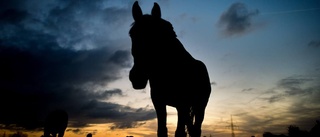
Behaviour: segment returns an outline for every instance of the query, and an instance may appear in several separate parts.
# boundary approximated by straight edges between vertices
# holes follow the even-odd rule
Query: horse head
[[[151,15],[147,14],[142,14],[142,11],[137,1],[133,5],[132,10],[132,14],[134,21],[131,28],[129,32],[132,42],[132,47],[131,52],[134,59],[134,65],[130,72],[130,76],[129,77],[135,89],[141,89],[145,88],[147,82],[149,77],[148,77],[150,68],[155,68],[155,63],[161,63],[161,60],[167,60],[162,57],[165,52],[171,51],[168,42],[173,39],[176,39],[176,35],[170,22],[167,21],[161,18],[161,11],[160,6],[155,2],[151,12]]]
[[[141,9],[137,1],[133,5],[132,10],[132,14],[134,21],[131,28],[129,32],[132,42],[132,47],[131,51],[134,61],[134,65],[129,76],[134,88],[137,89],[141,89],[145,87],[151,72],[160,72],[170,67],[167,66],[173,66],[178,67],[186,61],[195,60],[185,49],[178,39],[171,23],[161,18],[161,10],[159,5],[155,2],[152,9],[151,14],[143,14]]]
[[[160,57],[165,51],[170,49],[169,44],[167,44],[170,39],[175,39],[176,35],[170,22],[167,21],[161,18],[161,10],[158,4],[155,2],[151,12],[151,15],[147,14],[143,14],[139,5],[136,0],[132,8],[132,14],[134,21],[129,33],[132,41],[132,54],[134,58],[134,63],[138,64],[142,62],[147,63],[151,63],[154,59]]]

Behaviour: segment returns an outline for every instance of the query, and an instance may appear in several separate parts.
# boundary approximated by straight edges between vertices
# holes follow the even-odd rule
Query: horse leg
[[[176,107],[178,115],[177,129],[176,129],[175,133],[175,137],[186,137],[185,126],[188,119],[188,114],[189,114],[187,109],[184,107]]]
[[[200,137],[201,135],[201,129],[202,123],[204,119],[205,111],[205,105],[204,107],[202,106],[200,107],[198,106],[194,108],[195,117],[195,121],[193,129],[193,136],[191,137]]]
[[[166,112],[166,105],[164,104],[154,104],[155,110],[156,110],[157,118],[158,125],[158,129],[157,133],[158,137],[168,137],[167,133],[166,120],[167,113]]]
[[[63,137],[64,136],[64,132],[66,131],[62,130],[58,133],[58,137]]]

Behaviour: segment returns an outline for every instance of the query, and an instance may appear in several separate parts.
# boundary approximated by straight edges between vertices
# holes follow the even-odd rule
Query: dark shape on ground
[[[306,131],[300,130],[300,128],[296,126],[292,125],[291,124],[288,128],[288,136],[291,137],[308,137],[309,135],[310,134]]]
[[[86,137],[92,137],[92,133],[88,133]]]
[[[309,132],[304,130],[301,130],[298,126],[292,125],[288,126],[288,136],[281,134],[282,135],[277,135],[270,133],[272,132],[267,132],[263,133],[263,137],[320,137],[320,121],[318,120],[316,120],[316,124],[315,125]]]
[[[68,116],[67,112],[63,110],[58,109],[53,111],[47,116],[47,117],[45,121],[44,130],[44,137],[56,137],[58,133],[58,137],[63,137],[68,124]]]
[[[263,132],[263,137],[288,137],[286,135],[280,134],[282,135],[277,135],[273,134],[270,132],[265,132],[264,134]]]
[[[129,77],[134,89],[144,89],[149,79],[151,90],[151,97],[157,114],[158,126],[157,137],[167,137],[166,118],[166,105],[172,106],[176,108],[178,113],[178,119],[177,128],[175,134],[176,137],[185,137],[186,135],[185,128],[187,127],[188,132],[191,137],[201,137],[201,126],[204,118],[205,110],[211,91],[211,86],[209,76],[205,64],[202,62],[193,58],[186,50],[177,38],[172,26],[171,23],[161,18],[161,11],[159,5],[155,2],[150,16],[147,14],[143,15],[140,7],[137,1],[133,4],[132,10],[134,21],[129,33],[132,41],[132,55],[134,59],[134,65],[130,72]]]
[[[315,125],[310,131],[310,136],[313,137],[320,137],[320,121],[318,120],[316,120],[316,124]]]

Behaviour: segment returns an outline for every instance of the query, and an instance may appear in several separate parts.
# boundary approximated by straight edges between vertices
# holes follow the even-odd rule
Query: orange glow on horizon
[[[97,124],[90,126],[92,127],[80,128],[67,128],[68,131],[66,131],[64,137],[87,137],[85,136],[89,133],[93,133],[93,137],[125,137],[129,136],[138,137],[155,137],[157,133],[156,132],[156,120],[150,120],[152,121],[148,121],[143,125],[139,127],[135,128],[121,129],[116,129],[112,130],[109,128],[113,125],[111,124]],[[225,126],[215,126],[204,124],[202,130],[203,132],[202,136],[207,136],[207,137],[211,136],[220,137],[229,137],[231,133],[230,129]],[[40,131],[25,131],[21,130],[20,132],[29,135],[26,137],[40,137],[44,133]],[[168,123],[167,128],[168,126],[168,135],[169,137],[173,137],[174,135],[175,127],[176,127],[175,123]],[[3,137],[9,137],[13,134],[18,132],[16,131],[4,130],[0,130],[0,135]],[[236,128],[235,133],[238,137],[247,137],[249,134]],[[262,133],[260,134],[255,135],[255,137],[262,137]],[[78,132],[74,132],[71,130],[77,130],[75,129],[79,129]]]

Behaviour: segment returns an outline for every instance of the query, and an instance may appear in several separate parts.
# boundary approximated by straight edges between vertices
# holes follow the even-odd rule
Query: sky
[[[131,135],[137,137],[149,137],[156,136],[156,115],[150,97],[150,88],[134,91],[128,78],[129,72],[133,64],[131,53],[131,41],[128,33],[133,20],[131,11],[133,0],[48,0],[44,1],[34,0],[0,0],[0,130],[0,134],[8,135],[18,131],[25,133],[30,137],[38,137],[42,135],[42,125],[47,114],[54,109],[61,108],[66,110],[69,115],[69,124],[64,136],[71,137],[84,137],[89,132],[98,137],[114,137]],[[261,137],[264,132],[271,132],[277,134],[286,134],[288,125],[297,125],[300,129],[309,131],[314,125],[316,120],[320,120],[320,42],[320,0],[265,0],[203,0],[199,1],[191,0],[138,0],[144,14],[150,14],[154,1],[161,6],[162,18],[171,22],[179,39],[187,50],[193,57],[202,61],[206,64],[212,85],[212,91],[208,104],[202,128],[202,135],[207,136],[227,137],[231,136],[230,125],[232,116],[236,137],[242,137],[254,136]],[[174,136],[176,125],[176,109],[167,106],[169,136]]]

